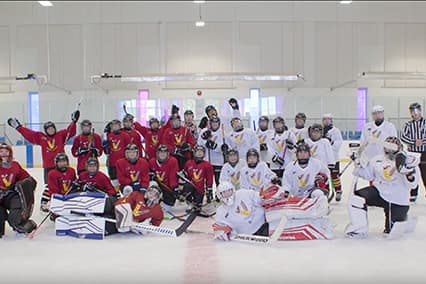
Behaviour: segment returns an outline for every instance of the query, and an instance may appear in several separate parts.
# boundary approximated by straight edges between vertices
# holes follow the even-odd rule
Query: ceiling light
[[[343,4],[350,4],[353,2],[351,1],[341,1],[338,3]]]
[[[195,24],[196,27],[204,27],[205,26],[205,22],[203,21],[196,21]]]
[[[53,6],[53,4],[49,1],[38,1],[39,4],[45,7]]]
[[[397,80],[422,80],[426,79],[426,73],[422,72],[362,72],[359,76],[360,78],[369,79],[384,80],[388,79]]]
[[[207,1],[193,1],[193,3],[198,4],[203,4]]]

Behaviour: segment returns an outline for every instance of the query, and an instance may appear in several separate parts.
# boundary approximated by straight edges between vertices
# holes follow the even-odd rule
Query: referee
[[[422,116],[421,110],[421,106],[418,102],[410,104],[409,108],[412,119],[406,123],[401,134],[401,139],[404,143],[408,144],[408,151],[412,152],[421,153],[421,160],[419,165],[423,184],[426,190],[426,137],[425,133],[426,129],[426,120]],[[411,189],[410,196],[410,201],[413,202],[417,199],[419,185],[417,185],[415,189]]]

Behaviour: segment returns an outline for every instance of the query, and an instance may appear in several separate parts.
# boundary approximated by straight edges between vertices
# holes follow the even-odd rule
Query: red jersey
[[[128,185],[133,182],[139,182],[142,188],[148,188],[149,182],[149,165],[147,161],[143,158],[139,158],[135,164],[130,163],[127,159],[123,158],[118,160],[116,164],[116,168],[118,180],[121,186]]]
[[[87,135],[82,134],[78,135],[74,140],[71,151],[72,155],[77,158],[77,171],[81,171],[85,170],[85,163],[92,155],[90,148],[96,148],[98,151],[98,155],[97,157],[101,156],[103,152],[102,147],[102,141],[100,135],[95,133],[91,133]],[[86,154],[78,155],[79,149],[84,148],[90,150]]]
[[[76,123],[72,122],[67,128],[57,131],[54,135],[50,136],[42,132],[38,131],[34,131],[25,127],[21,126],[17,128],[17,131],[22,134],[23,137],[31,143],[41,146],[41,151],[43,163],[43,168],[54,168],[55,164],[54,162],[55,158],[58,153],[64,153],[64,146],[66,142],[65,139],[73,137],[76,133]]]
[[[214,174],[212,165],[207,161],[202,161],[199,163],[197,163],[193,160],[188,160],[185,164],[184,170],[191,181],[195,185],[195,189],[201,194],[203,195],[206,188],[212,187],[213,181],[213,176]]]
[[[143,149],[141,141],[141,136],[138,131],[134,129],[128,130],[127,130],[123,128],[122,131],[126,132],[129,135],[130,139],[130,143],[128,144],[135,144],[138,148],[140,158],[141,157],[143,157],[144,150]]]
[[[162,135],[160,140],[161,144],[164,144],[168,146],[170,153],[173,153],[175,147],[177,147],[181,146],[185,143],[188,143],[190,145],[191,149],[193,148],[195,143],[192,135],[190,130],[187,127],[183,126],[176,129],[170,127],[165,130],[164,131]],[[191,155],[190,151],[189,151],[185,153],[185,157],[189,159]]]
[[[17,182],[25,179],[25,178],[30,176],[28,172],[21,167],[19,163],[15,161],[11,161],[10,163],[10,167],[6,168],[0,166],[0,190],[7,190]]]
[[[119,199],[115,203],[115,205],[125,203],[129,203],[132,209],[133,213],[133,219],[138,222],[142,222],[147,219],[151,217],[151,224],[155,226],[159,226],[163,219],[163,212],[161,207],[158,203],[151,207],[149,207],[145,204],[144,195],[141,191],[133,191],[128,195]]]
[[[67,193],[68,192],[73,181],[76,181],[76,174],[74,169],[70,167],[67,167],[66,171],[62,172],[56,169],[52,170],[48,173],[48,187],[49,195],[55,194],[59,194],[63,195]]]
[[[162,183],[172,190],[178,186],[178,179],[176,174],[179,170],[177,159],[173,157],[169,157],[169,159],[163,163],[162,164],[158,163],[157,159],[155,158],[151,158],[149,162],[149,166],[151,171],[155,174],[156,179],[160,183]]]
[[[124,131],[120,131],[120,133],[116,134],[112,132],[107,134],[107,138],[109,150],[109,154],[108,158],[109,166],[114,167],[115,167],[117,161],[122,158],[125,158],[125,149],[128,144],[130,144],[130,136]]]
[[[156,151],[158,147],[160,140],[159,131],[154,131],[149,128],[142,126],[140,123],[136,122],[134,124],[136,130],[144,137],[145,145],[145,158],[148,160],[154,157],[156,157]]]
[[[111,196],[115,196],[116,192],[109,178],[102,172],[98,171],[95,175],[91,175],[86,171],[85,171],[80,174],[79,179],[83,184],[83,185],[87,183],[92,185],[96,187],[97,189],[102,191],[106,193]]]

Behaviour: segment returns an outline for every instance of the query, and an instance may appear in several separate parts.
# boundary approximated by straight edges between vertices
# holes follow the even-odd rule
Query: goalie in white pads
[[[402,145],[400,141],[397,137],[388,137],[384,141],[398,145],[398,150],[391,150],[384,148],[384,154],[373,157],[366,165],[363,165],[355,158],[355,168],[353,174],[356,176],[373,181],[373,185],[355,191],[350,197],[348,207],[351,223],[346,230],[346,236],[352,238],[366,238],[368,235],[368,229],[367,206],[383,207],[385,215],[385,226],[384,233],[392,235],[392,228],[396,223],[406,221],[409,208],[409,201],[410,189],[416,181],[415,174],[419,160],[414,156],[402,152]]]

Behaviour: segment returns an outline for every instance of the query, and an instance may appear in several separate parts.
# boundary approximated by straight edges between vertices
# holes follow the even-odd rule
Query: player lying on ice
[[[385,144],[384,154],[375,155],[371,160],[366,160],[361,153],[357,158],[354,154],[352,157],[355,162],[354,176],[373,181],[372,186],[365,187],[358,190],[354,190],[349,199],[348,208],[351,223],[346,230],[346,236],[350,238],[364,238],[368,237],[368,229],[367,206],[383,207],[385,216],[385,224],[384,233],[391,238],[396,237],[410,231],[414,230],[415,220],[408,220],[407,215],[409,208],[410,189],[415,187],[418,180],[418,176],[416,170],[419,163],[419,159],[413,155],[403,152],[403,146],[397,137],[387,137],[384,142],[397,145],[396,150],[388,149]]]
[[[144,230],[137,226],[138,223],[145,222],[153,226],[159,226],[163,219],[163,212],[159,203],[161,196],[161,191],[157,184],[152,183],[148,188],[145,194],[140,191],[133,191],[128,195],[117,200],[115,198],[99,192],[83,192],[64,195],[54,194],[52,196],[50,209],[52,213],[59,216],[55,219],[56,235],[68,235],[81,238],[102,239],[106,235],[131,231],[136,233],[145,234]]]

